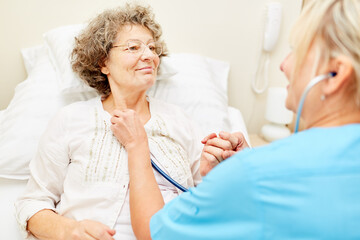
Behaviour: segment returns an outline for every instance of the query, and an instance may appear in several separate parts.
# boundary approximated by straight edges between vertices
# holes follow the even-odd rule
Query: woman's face
[[[145,91],[153,85],[155,81],[157,73],[157,69],[159,64],[159,56],[153,53],[147,46],[143,52],[136,53],[130,52],[127,46],[128,41],[134,40],[144,43],[143,47],[154,41],[152,34],[149,29],[140,25],[124,25],[118,33],[115,42],[112,46],[122,46],[120,47],[115,47],[110,50],[109,57],[105,62],[105,66],[101,70],[108,78],[112,93],[116,87],[119,91],[125,91],[128,93],[132,93]]]
[[[315,55],[315,51],[314,47],[311,47],[305,59],[304,63],[296,76],[291,76],[292,74],[295,62],[295,54],[291,53],[284,59],[280,66],[281,71],[284,73],[290,84],[287,86],[288,93],[286,101],[286,108],[294,112],[296,112],[301,96],[306,86],[310,82],[311,74],[312,74]]]

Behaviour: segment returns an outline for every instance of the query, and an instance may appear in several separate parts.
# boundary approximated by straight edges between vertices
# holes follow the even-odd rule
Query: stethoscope
[[[318,76],[311,80],[306,87],[301,97],[297,111],[297,114],[295,126],[294,133],[297,133],[298,131],[299,123],[302,110],[305,99],[310,89],[315,85],[321,81],[332,77],[336,76],[336,74],[335,72],[331,72],[331,73],[323,75]]]
[[[154,169],[168,181],[172,184],[177,188],[184,192],[186,192],[189,190],[177,182],[162,170],[152,159],[154,156],[151,154],[152,157],[150,160],[151,160],[151,164]]]

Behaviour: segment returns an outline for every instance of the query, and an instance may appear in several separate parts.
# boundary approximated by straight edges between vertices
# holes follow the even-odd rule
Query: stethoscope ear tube
[[[294,133],[297,133],[298,131],[300,118],[304,102],[307,95],[310,89],[318,83],[323,80],[336,76],[336,74],[335,72],[331,72],[331,73],[325,75],[321,75],[316,77],[309,82],[304,91],[301,97],[297,111],[297,114],[295,126]]]

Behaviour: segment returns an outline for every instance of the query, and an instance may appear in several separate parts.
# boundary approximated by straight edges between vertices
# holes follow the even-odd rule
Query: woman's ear
[[[348,84],[353,80],[354,76],[354,69],[351,60],[346,56],[342,55],[337,57],[330,62],[330,67],[329,72],[333,72],[337,74],[335,76],[328,79],[323,86],[323,94],[326,96],[330,95],[336,92]]]
[[[106,75],[108,75],[110,73],[109,70],[106,65],[102,67],[101,68],[101,72]]]
[[[110,72],[108,67],[107,66],[107,59],[102,59],[99,63],[99,64],[101,68],[101,72],[106,75],[108,75]]]

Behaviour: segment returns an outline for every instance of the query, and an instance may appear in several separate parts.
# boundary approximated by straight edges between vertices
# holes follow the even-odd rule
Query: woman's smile
[[[151,66],[145,66],[147,67],[142,67],[135,70],[135,71],[139,71],[144,73],[147,74],[152,74],[154,72],[154,68]]]

